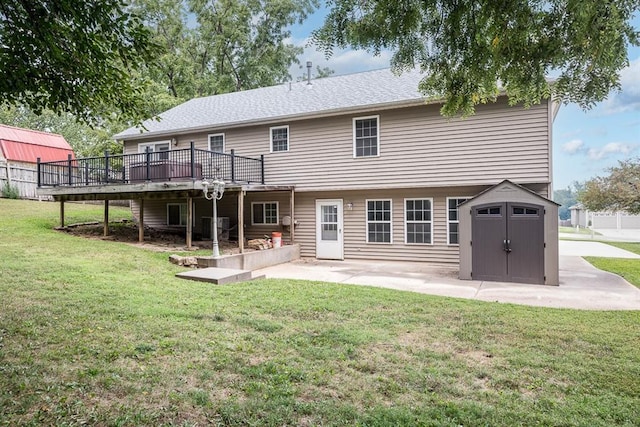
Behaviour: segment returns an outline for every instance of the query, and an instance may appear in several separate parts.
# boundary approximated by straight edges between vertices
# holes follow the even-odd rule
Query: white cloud
[[[582,140],[578,139],[574,139],[569,141],[562,145],[562,151],[563,151],[570,154],[575,154],[584,150],[584,143]]]
[[[634,145],[616,142],[611,142],[613,143],[608,143],[601,148],[598,149],[594,148],[590,148],[587,153],[590,159],[595,160],[599,160],[603,159],[612,155],[621,154],[628,155],[637,148]]]
[[[640,110],[640,57],[630,62],[630,65],[622,70],[620,78],[621,88],[620,92],[612,93],[608,99],[602,103],[605,114],[612,114],[630,111]]]

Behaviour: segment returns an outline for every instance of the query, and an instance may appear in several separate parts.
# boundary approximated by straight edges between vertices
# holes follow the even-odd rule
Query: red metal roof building
[[[38,131],[24,129],[4,125],[0,125],[0,153],[6,160],[11,161],[31,163],[36,163],[38,157],[44,162],[54,161],[67,159],[69,154],[75,159],[75,156],[72,148],[65,139],[61,135]]]

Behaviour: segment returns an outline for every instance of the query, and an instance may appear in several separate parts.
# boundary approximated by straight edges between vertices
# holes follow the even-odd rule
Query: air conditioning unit
[[[230,220],[229,217],[218,217],[217,232],[218,230],[218,240],[228,241],[229,239]],[[212,239],[213,237],[212,233],[213,227],[213,217],[202,217],[202,222],[201,226],[203,239]]]

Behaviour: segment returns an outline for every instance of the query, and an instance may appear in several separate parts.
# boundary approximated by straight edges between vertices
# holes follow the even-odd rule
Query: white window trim
[[[405,198],[403,202],[404,220],[404,242],[406,245],[417,246],[432,246],[434,243],[434,205],[433,198],[427,197],[419,197],[415,198]],[[430,201],[431,221],[407,221],[406,201],[415,201],[417,200],[426,200]],[[408,230],[407,226],[408,222],[419,223],[430,223],[430,229],[431,243],[412,243],[408,242],[407,236]]]
[[[250,213],[251,217],[251,225],[260,226],[275,226],[280,224],[279,211],[279,201],[259,201],[257,202],[251,202],[251,209]],[[260,223],[254,223],[254,205],[258,205],[273,204],[274,202],[276,205],[276,223],[268,223],[264,222]],[[264,219],[264,214],[265,210],[263,205],[263,221]]]
[[[208,147],[208,151],[211,151],[211,137],[222,136],[223,147],[222,152],[223,153],[227,152],[226,151],[226,138],[225,133],[216,133],[214,134],[209,134],[207,137]]]
[[[352,154],[354,159],[367,158],[373,158],[380,157],[381,150],[380,137],[381,132],[380,129],[380,116],[378,115],[355,117],[352,120],[352,140],[353,150]],[[361,120],[371,119],[374,118],[377,120],[377,155],[373,156],[356,156],[356,121]]]
[[[288,152],[290,149],[290,132],[289,125],[281,125],[283,126],[278,126],[270,127],[269,130],[270,149],[270,153],[275,153]],[[273,130],[281,129],[285,129],[286,127],[287,131],[287,150],[282,150],[274,151],[273,148]]]
[[[172,145],[171,140],[164,140],[162,141],[157,141],[141,143],[138,143],[138,153],[145,153],[146,151],[146,147],[150,146],[154,146],[154,153],[155,151],[155,146],[158,145],[164,144],[168,144],[169,148],[168,152],[172,150]]]
[[[365,214],[366,226],[365,224],[366,242],[367,244],[382,245],[389,245],[393,244],[393,199],[365,199]],[[377,201],[390,201],[390,219],[388,222],[390,223],[390,242],[369,242],[369,230],[368,226],[370,222],[368,218],[368,202],[374,202]],[[386,223],[387,221],[370,221],[373,223]]]
[[[453,222],[449,220],[449,200],[454,199],[466,199],[468,200],[472,198],[472,196],[453,196],[451,197],[446,197],[446,213],[447,235],[447,245],[454,246],[459,246],[459,244],[453,243],[450,242],[450,223]],[[458,209],[458,219],[456,223],[460,224],[460,212]],[[459,232],[459,227],[458,229],[458,234]]]
[[[167,211],[167,213],[166,222],[167,226],[176,227],[185,227],[187,226],[186,222],[184,225],[180,224],[169,224],[169,210],[170,206],[180,206],[180,219],[182,219],[182,207],[184,206],[184,210],[188,210],[187,203],[167,203],[166,207]],[[188,216],[188,211],[187,214]],[[187,220],[188,222],[188,217]]]

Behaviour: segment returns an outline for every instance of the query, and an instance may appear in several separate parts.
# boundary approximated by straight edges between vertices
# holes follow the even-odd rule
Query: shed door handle
[[[510,241],[509,239],[505,239],[503,242],[503,250],[508,253],[509,253],[513,250],[510,247],[511,242]]]

